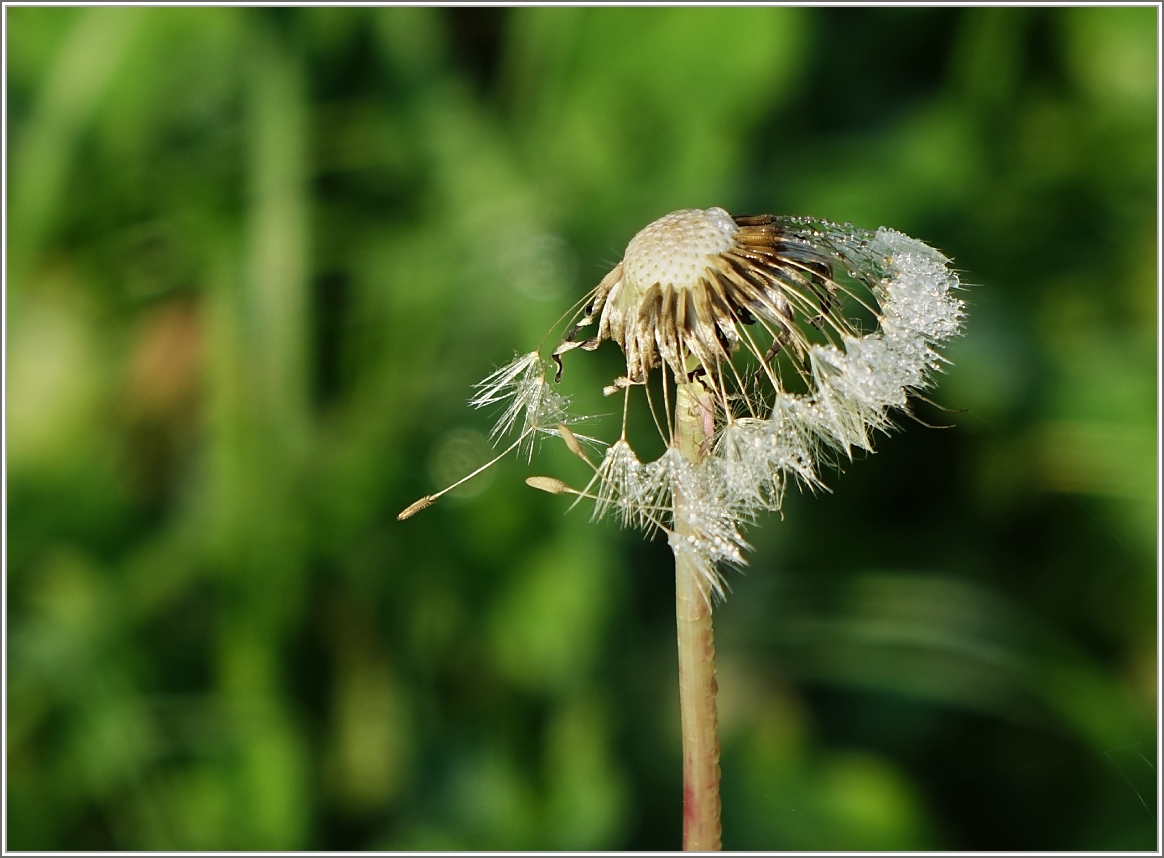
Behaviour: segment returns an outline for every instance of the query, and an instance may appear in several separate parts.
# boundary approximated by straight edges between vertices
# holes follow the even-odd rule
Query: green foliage
[[[489,416],[465,407],[472,382],[537,343],[559,314],[599,280],[636,230],[672,208],[718,206],[892,226],[948,252],[966,274],[970,327],[938,392],[951,414],[919,401],[919,420],[957,425],[941,432],[912,424],[830,480],[831,494],[789,498],[785,514],[748,531],[757,549],[718,615],[727,849],[1150,849],[1155,847],[1156,537],[1157,8],[798,9],[56,8],[8,8],[8,848],[19,849],[677,849],[681,790],[670,554],[524,486],[525,464],[510,461],[404,524],[395,512],[487,456]],[[572,389],[596,404],[618,357],[570,365]],[[579,462],[548,444],[533,471],[577,479]]]

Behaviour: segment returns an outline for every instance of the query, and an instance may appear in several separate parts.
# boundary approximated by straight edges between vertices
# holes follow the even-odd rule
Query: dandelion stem
[[[715,659],[710,595],[692,552],[676,552],[676,604],[681,722],[683,747],[684,815],[683,849],[689,851],[717,851],[721,848],[719,744],[717,730]],[[712,400],[711,393],[699,382],[677,384],[676,409],[676,441],[681,452],[692,462],[698,462],[708,439]],[[682,538],[690,535],[682,495],[675,491],[675,535]]]

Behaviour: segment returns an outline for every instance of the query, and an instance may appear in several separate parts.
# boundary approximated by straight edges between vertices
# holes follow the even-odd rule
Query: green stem
[[[715,658],[710,595],[702,584],[704,580],[694,558],[684,553],[676,553],[676,609],[679,667],[680,706],[683,744],[684,820],[683,849],[689,851],[717,851],[721,848],[719,743],[717,729]],[[692,462],[700,461],[703,446],[710,433],[711,400],[703,386],[697,382],[678,385],[676,403],[677,442],[681,452]],[[682,495],[675,492],[675,533],[680,540],[689,535]]]

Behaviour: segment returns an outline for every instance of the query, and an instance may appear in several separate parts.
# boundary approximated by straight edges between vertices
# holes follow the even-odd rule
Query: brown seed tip
[[[527,485],[539,490],[552,494],[560,494],[569,491],[569,488],[561,481],[554,478],[541,476],[533,476],[526,479]]]
[[[590,460],[584,451],[576,437],[568,427],[562,423],[557,423],[557,429],[565,444],[571,452],[584,461],[590,464]]]
[[[397,517],[398,521],[402,521],[431,506],[435,499],[435,496],[425,496],[415,502],[399,513]]]

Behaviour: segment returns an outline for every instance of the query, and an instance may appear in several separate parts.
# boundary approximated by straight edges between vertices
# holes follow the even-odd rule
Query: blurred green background
[[[530,472],[572,477],[570,454],[550,444],[531,468],[512,460],[405,524],[395,513],[487,456],[491,415],[467,408],[472,382],[537,343],[562,312],[603,276],[638,228],[674,208],[714,206],[893,226],[950,254],[968,284],[968,328],[935,395],[949,413],[924,403],[902,427],[813,498],[790,492],[784,513],[747,532],[756,549],[717,617],[727,849],[1156,849],[1157,15],[1156,8],[340,9],[8,7],[7,265],[7,847],[14,849],[678,849],[682,801],[670,551],[522,485]],[[573,389],[599,390],[618,363],[607,350],[570,366]]]

